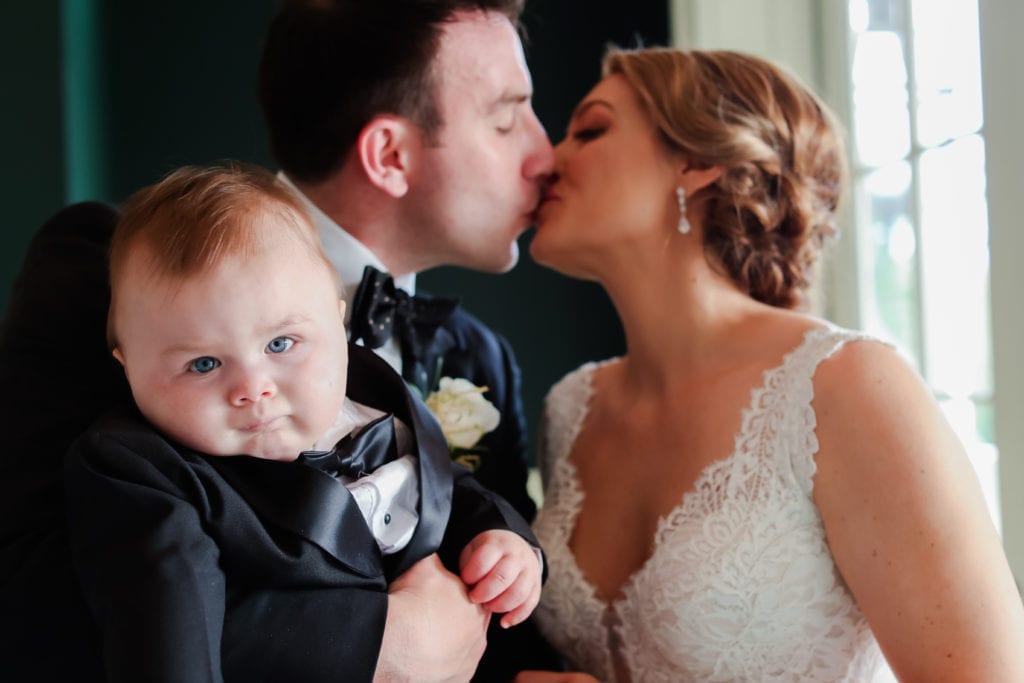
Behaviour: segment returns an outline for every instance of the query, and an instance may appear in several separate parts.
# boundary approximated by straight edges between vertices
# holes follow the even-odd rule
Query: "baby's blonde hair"
[[[117,346],[114,319],[115,304],[122,289],[131,284],[126,280],[127,265],[131,257],[141,252],[146,254],[150,278],[177,281],[205,272],[228,256],[253,256],[263,248],[261,234],[262,218],[271,217],[305,247],[313,259],[321,260],[332,274],[334,270],[324,253],[315,228],[298,196],[265,168],[238,162],[226,162],[209,167],[185,166],[170,173],[164,179],[133,194],[126,203],[111,240],[109,265],[111,301],[107,330],[108,344],[113,348]]]

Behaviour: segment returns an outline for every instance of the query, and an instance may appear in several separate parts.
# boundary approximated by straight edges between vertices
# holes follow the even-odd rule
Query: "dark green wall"
[[[46,218],[68,202],[91,199],[116,202],[179,165],[235,158],[272,165],[255,96],[256,67],[263,32],[274,7],[273,0],[214,2],[188,0],[160,3],[125,0],[43,0],[39,2],[6,3],[0,14],[0,75],[4,96],[0,112],[0,138],[4,152],[0,191],[6,219],[0,239],[0,307],[5,310],[11,282],[30,236]]]
[[[7,3],[0,11],[0,145],[0,200],[5,211],[0,230],[0,304],[5,309],[11,280],[34,228],[63,203],[65,194],[61,84],[60,3],[55,0],[39,0],[35,2]]]
[[[5,153],[0,188],[7,218],[0,240],[0,304],[5,308],[10,284],[29,238],[42,221],[67,202],[94,199],[116,202],[178,165],[234,158],[272,165],[255,97],[255,75],[262,36],[275,0],[142,2],[126,0],[36,0],[0,10],[0,60],[4,98],[0,113],[0,135]],[[511,274],[499,277],[443,268],[422,275],[420,287],[439,293],[459,295],[467,307],[510,339],[522,365],[524,401],[533,439],[543,395],[554,381],[582,362],[623,352],[622,333],[604,294],[593,284],[575,282],[537,266],[528,258],[528,233],[521,242],[523,260]],[[663,0],[604,2],[597,0],[531,0],[525,16],[528,56],[535,83],[537,112],[553,139],[560,140],[573,107],[599,77],[599,61],[606,44],[667,43],[667,3]]]
[[[112,197],[119,198],[165,174],[168,170],[186,163],[206,163],[229,157],[272,165],[256,97],[256,74],[263,32],[275,5],[271,0],[216,2],[194,0],[154,3],[129,0],[106,1],[104,24],[108,33],[109,129]]]

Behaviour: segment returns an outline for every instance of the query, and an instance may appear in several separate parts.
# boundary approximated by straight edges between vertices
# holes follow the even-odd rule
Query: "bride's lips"
[[[558,201],[559,199],[558,195],[551,191],[545,191],[538,205],[533,214],[534,223],[537,223],[545,206],[552,202]]]

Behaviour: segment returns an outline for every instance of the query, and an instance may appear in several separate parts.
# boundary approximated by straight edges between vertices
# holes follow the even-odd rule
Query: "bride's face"
[[[641,106],[634,90],[622,75],[612,75],[600,82],[578,105],[571,119],[567,135],[556,148],[555,170],[536,215],[537,232],[531,244],[531,253],[538,262],[575,277],[597,279],[609,256],[623,257],[653,241],[660,243],[674,231],[679,216],[674,192],[682,165],[660,140],[656,126]]]

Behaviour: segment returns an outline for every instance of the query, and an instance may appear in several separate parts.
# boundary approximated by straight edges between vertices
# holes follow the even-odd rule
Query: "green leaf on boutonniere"
[[[466,467],[472,472],[475,472],[479,467],[482,461],[482,457],[486,449],[470,449],[450,448],[451,456],[453,461]]]

